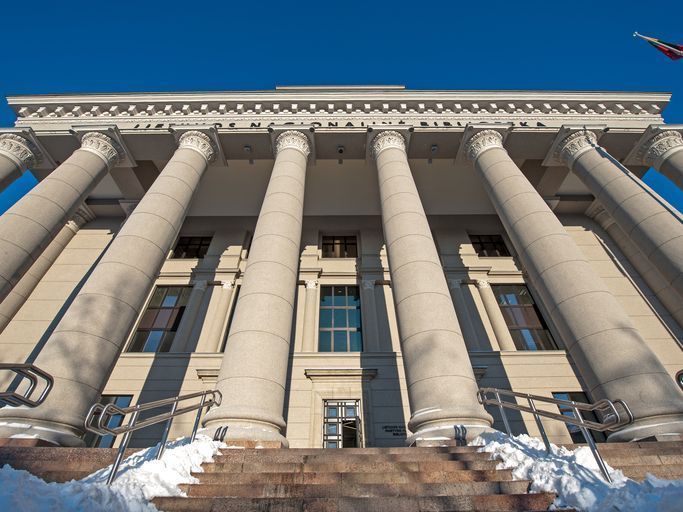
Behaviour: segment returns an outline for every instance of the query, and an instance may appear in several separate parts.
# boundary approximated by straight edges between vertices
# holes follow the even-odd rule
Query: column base
[[[265,423],[229,421],[216,421],[205,424],[206,435],[213,437],[217,430],[223,427],[228,427],[222,440],[226,445],[247,448],[289,448],[288,440],[277,430],[273,429],[273,426]]]
[[[34,442],[33,446],[41,446],[40,442],[44,446],[77,447],[84,447],[85,443],[81,437],[81,433],[64,425],[32,419],[29,424],[26,419],[19,419],[3,418],[0,422],[0,438],[5,442],[4,446],[10,446],[10,441],[19,443],[14,446],[28,446],[21,443]]]
[[[658,441],[667,440],[678,440],[678,436],[683,435],[683,415],[672,415],[670,416],[661,416],[646,418],[641,420],[637,420],[632,424],[618,431],[608,435],[607,442],[635,442],[644,440],[655,439]]]
[[[497,431],[489,425],[485,424],[444,424],[440,425],[426,425],[413,434],[407,437],[406,442],[406,446],[450,446],[455,443],[465,445],[470,442],[483,433]]]

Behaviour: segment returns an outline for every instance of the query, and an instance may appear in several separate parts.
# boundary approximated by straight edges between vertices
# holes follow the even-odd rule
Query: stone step
[[[303,463],[349,461],[360,463],[365,462],[415,462],[449,460],[469,461],[474,460],[491,460],[491,455],[483,452],[437,453],[412,452],[408,449],[403,453],[355,454],[347,454],[340,451],[329,453],[301,454],[284,450],[278,453],[268,454],[255,451],[245,451],[238,453],[234,450],[214,457],[214,462],[219,463],[254,462],[289,463]]]
[[[649,474],[662,479],[672,480],[683,479],[683,466],[679,465],[631,465],[620,468],[626,477],[636,480],[642,481]]]
[[[598,447],[600,451],[619,451],[623,450],[632,453],[636,450],[648,450],[657,453],[661,451],[675,450],[679,453],[683,451],[683,441],[661,441],[659,442],[642,442],[620,443],[599,443]],[[579,447],[586,447],[586,444],[566,444],[565,447],[569,449],[573,450]]]
[[[370,461],[360,462],[343,460],[331,462],[288,463],[251,462],[239,463],[206,463],[202,466],[205,472],[232,473],[247,473],[270,472],[280,473],[317,472],[350,473],[398,472],[472,470],[495,470],[500,461],[493,460],[407,462],[374,462]]]
[[[322,498],[258,498],[254,499],[236,498],[173,498],[154,498],[153,503],[159,510],[167,512],[181,511],[190,512],[252,512],[257,510],[263,512],[355,512],[363,511],[382,512],[440,512],[483,511],[492,512],[515,511],[536,511],[547,510],[554,500],[554,495],[547,493],[521,494],[465,496],[411,497],[391,497],[369,498],[358,497]]]
[[[88,476],[95,471],[87,471],[69,470],[65,471],[61,470],[55,471],[42,471],[40,474],[32,473],[47,482],[64,483],[73,480],[79,480]]]
[[[320,484],[316,485],[300,484],[255,484],[251,485],[231,484],[182,484],[178,487],[192,497],[233,497],[256,498],[294,498],[319,497],[323,498],[348,497],[380,497],[387,496],[400,497],[481,495],[496,494],[520,494],[528,492],[529,481],[520,480],[502,481],[437,483],[410,483],[362,484],[342,481],[338,484]]]
[[[202,484],[238,484],[242,485],[261,484],[338,484],[345,482],[364,484],[403,483],[442,483],[465,482],[497,481],[512,480],[512,470],[455,470],[453,471],[407,472],[355,473],[336,473],[330,472],[306,473],[302,472],[296,473],[291,472],[277,473],[272,472],[256,473],[224,473],[212,472],[191,474]]]
[[[601,454],[607,463],[613,466],[624,467],[635,465],[679,465],[683,464],[683,454],[673,455],[647,455],[633,454],[611,453],[601,453]]]

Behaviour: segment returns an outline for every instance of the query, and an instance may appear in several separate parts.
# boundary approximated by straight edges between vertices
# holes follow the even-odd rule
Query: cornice
[[[303,120],[328,116],[343,118],[414,116],[461,119],[529,118],[570,119],[579,117],[631,119],[661,121],[661,113],[669,102],[670,94],[660,93],[481,91],[329,90],[312,90],[250,92],[115,94],[28,96],[8,96],[8,102],[17,115],[18,123],[35,124],[44,120],[89,122],[96,119],[100,122],[111,122],[116,119],[148,123],[153,120],[199,122],[224,118],[280,121],[291,118]]]

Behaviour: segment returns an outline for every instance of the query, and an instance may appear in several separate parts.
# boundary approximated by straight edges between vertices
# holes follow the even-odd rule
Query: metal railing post
[[[496,390],[495,394],[498,405],[503,421],[508,436],[512,436],[512,434],[511,430],[505,410],[504,406],[502,404],[502,400],[501,400],[499,392]]]
[[[612,483],[612,480],[605,463],[597,448],[596,444],[592,436],[586,427],[581,425],[579,428],[591,451],[602,474],[608,483]],[[573,411],[578,420],[583,424],[584,422],[583,418],[577,407],[573,407]]]
[[[110,471],[107,481],[106,485],[108,486],[112,483],[116,476],[119,467],[124,455],[126,449],[130,440],[133,430],[128,430],[124,435],[115,460]],[[128,424],[129,427],[133,427],[137,420],[139,413],[140,412],[136,410],[132,415],[130,420]]]
[[[194,442],[198,428],[205,401],[206,395],[202,395],[200,402],[200,403],[193,427],[191,438],[190,442]]]
[[[156,460],[159,460],[163,454],[170,430],[174,417],[178,405],[177,396],[175,401],[174,401],[170,412],[170,416],[168,420],[165,425],[159,448],[157,452]]]
[[[531,397],[527,397],[527,400],[531,409],[532,409],[535,420],[540,432],[548,454],[552,454],[550,443],[546,433],[545,429],[539,416],[535,405]]]

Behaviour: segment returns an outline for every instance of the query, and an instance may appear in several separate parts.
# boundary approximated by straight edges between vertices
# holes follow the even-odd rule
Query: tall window
[[[171,258],[174,259],[200,259],[204,257],[207,252],[212,239],[212,237],[180,237],[173,251]]]
[[[591,403],[585,393],[581,392],[553,392],[552,394],[555,399],[567,401],[572,401],[586,403]],[[586,441],[578,426],[566,424],[573,442],[578,443],[585,443]],[[598,417],[592,412],[584,410],[581,414],[584,420],[598,422]],[[568,406],[558,405],[561,414],[570,417],[575,417],[574,411]],[[588,431],[596,442],[605,442],[606,438],[605,434],[601,432]]]
[[[557,347],[526,285],[491,285],[513,339],[518,350],[556,350]]]
[[[507,257],[511,256],[501,235],[469,235],[470,240],[473,247],[479,257]]]
[[[114,446],[115,436],[109,435],[101,436],[88,431],[83,439],[87,447],[96,448],[110,448]],[[112,403],[121,408],[124,408],[130,406],[132,399],[132,395],[102,395],[100,402],[105,405]],[[113,428],[120,427],[124,418],[122,415],[117,414],[110,417],[106,427]],[[95,415],[93,421],[97,421],[98,415]]]
[[[357,240],[355,236],[322,236],[322,258],[357,258]]]
[[[361,315],[359,290],[357,286],[321,286],[320,320],[319,325],[319,352],[358,352],[362,351]]]
[[[129,347],[128,352],[165,352],[169,351],[189,298],[192,287],[188,286],[158,286],[155,290],[151,300],[139,324],[132,342]]]

